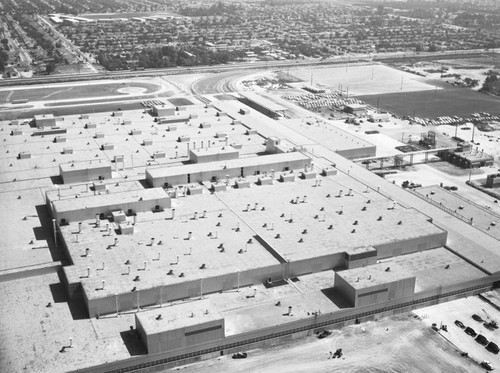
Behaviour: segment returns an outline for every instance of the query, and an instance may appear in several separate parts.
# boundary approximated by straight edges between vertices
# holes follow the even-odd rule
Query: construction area
[[[377,146],[333,123],[281,118],[288,109],[255,94],[247,94],[244,100],[218,100],[214,97],[190,98],[189,105],[156,105],[143,109],[60,116],[35,116],[29,125],[16,121],[0,122],[3,150],[0,160],[1,221],[4,228],[0,267],[0,289],[5,296],[0,311],[2,371],[51,372],[122,372],[172,366],[276,344],[329,329],[358,324],[492,290],[500,277],[499,234],[493,215],[437,187],[409,191],[370,172],[364,164],[351,161],[377,157]],[[10,315],[23,313],[25,318],[8,322]]]

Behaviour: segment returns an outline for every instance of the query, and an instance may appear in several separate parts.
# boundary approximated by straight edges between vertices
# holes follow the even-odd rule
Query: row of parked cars
[[[461,321],[457,320],[455,320],[455,325],[464,330],[464,332],[474,338],[476,342],[486,347],[486,349],[492,353],[497,354],[500,350],[499,346],[495,343],[491,341],[489,341],[486,337],[481,334],[477,334],[474,329],[468,326],[466,327]]]

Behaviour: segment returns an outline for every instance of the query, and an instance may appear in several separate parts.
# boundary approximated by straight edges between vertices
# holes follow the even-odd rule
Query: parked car
[[[475,321],[479,322],[483,322],[483,320],[479,315],[475,314],[473,314],[472,317]]]
[[[488,361],[483,361],[480,365],[484,368],[488,370],[489,371],[493,370],[494,369],[490,362]]]
[[[463,329],[465,328],[464,324],[460,321],[459,320],[455,320],[455,322],[454,322],[456,326],[461,327],[459,328]]]
[[[465,331],[465,333],[473,337],[476,337],[477,333],[470,327],[466,327],[464,331]]]
[[[232,355],[233,360],[234,359],[242,359],[247,358],[248,354],[245,352],[238,352]]]
[[[330,335],[331,335],[331,331],[327,330],[326,330],[322,331],[322,332],[318,334],[318,338],[321,339],[322,339]]]
[[[475,341],[485,346],[489,343],[489,342],[486,337],[482,336],[484,335],[479,334],[476,338]]]
[[[492,342],[490,342],[486,347],[487,350],[495,354],[499,354],[498,353],[500,350],[500,349],[496,343]]]

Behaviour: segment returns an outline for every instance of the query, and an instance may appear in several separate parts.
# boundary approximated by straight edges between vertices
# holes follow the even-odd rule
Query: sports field
[[[451,116],[455,115],[463,117],[468,117],[471,113],[480,112],[486,112],[496,115],[500,115],[500,97],[496,97],[484,94],[469,89],[449,87],[451,88],[439,89],[432,91],[405,92],[385,94],[374,94],[355,96],[365,102],[373,106],[393,113],[402,116],[407,115],[428,118],[434,118],[440,116]]]

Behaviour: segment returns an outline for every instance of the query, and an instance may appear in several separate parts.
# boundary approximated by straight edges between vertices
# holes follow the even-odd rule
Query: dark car
[[[479,322],[483,322],[483,320],[479,315],[475,314],[473,314],[472,317],[475,321]]]
[[[476,337],[477,333],[474,331],[475,330],[469,327],[466,327],[464,331],[465,331],[465,333],[473,337]]]
[[[248,354],[245,352],[239,352],[232,355],[233,360],[234,359],[242,359],[247,358]]]
[[[489,342],[486,337],[482,336],[484,335],[479,334],[476,338],[475,341],[485,346],[489,343]]]
[[[318,334],[318,338],[321,339],[322,339],[330,335],[331,335],[331,331],[327,330],[326,330],[322,331],[322,332]]]
[[[492,342],[490,342],[486,347],[487,350],[495,354],[499,354],[498,353],[500,350],[500,349],[496,343]]]
[[[489,371],[490,371],[494,369],[490,362],[488,361],[484,361],[479,365]]]
[[[459,328],[463,329],[465,328],[464,324],[460,321],[459,320],[455,320],[455,322],[454,322],[456,326],[461,327]]]

